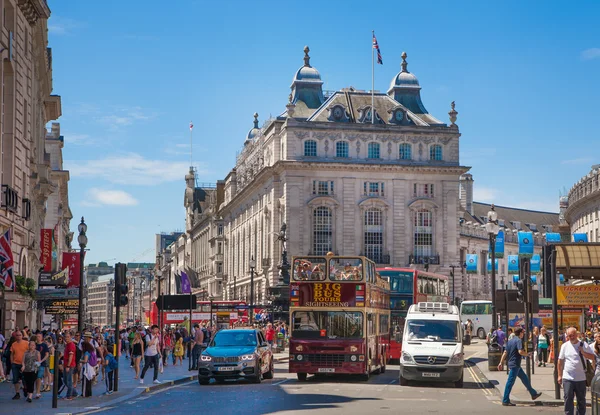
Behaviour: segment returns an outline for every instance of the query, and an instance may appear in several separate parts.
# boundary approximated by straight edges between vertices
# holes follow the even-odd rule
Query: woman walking
[[[175,360],[174,367],[177,363],[178,360],[181,367],[182,363],[184,353],[183,338],[184,337],[179,337],[175,345],[174,352],[174,358]]]
[[[163,351],[162,355],[163,359],[163,365],[166,366],[168,365],[169,355],[171,354],[173,346],[173,338],[171,333],[168,329],[164,331],[163,340]]]
[[[39,351],[36,350],[36,341],[30,341],[27,350],[24,355],[23,360],[23,364],[20,371],[23,373],[24,381],[24,392],[26,393],[27,397],[26,401],[31,403],[34,391],[35,383],[40,365],[41,365],[40,360],[41,360]]]
[[[548,348],[550,343],[548,337],[547,332],[545,327],[542,327],[541,331],[538,337],[537,347],[538,367],[542,366],[546,367],[546,363],[548,359]]]
[[[140,371],[140,364],[141,360],[144,355],[144,345],[143,341],[139,332],[136,332],[132,344],[132,359],[134,366],[135,371],[135,375],[134,379],[139,379]]]
[[[82,370],[81,374],[82,384],[82,397],[92,397],[92,385],[95,375],[96,377],[95,367],[90,364],[90,360],[95,350],[91,343],[87,342],[82,342],[82,348],[83,356],[81,362]]]

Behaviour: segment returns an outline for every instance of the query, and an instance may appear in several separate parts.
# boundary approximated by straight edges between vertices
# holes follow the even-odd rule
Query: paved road
[[[170,415],[195,413],[232,415],[237,414],[251,415],[272,414],[370,414],[416,413],[421,414],[508,414],[561,413],[561,408],[522,406],[511,408],[502,407],[499,397],[492,386],[482,384],[479,371],[474,364],[465,369],[464,389],[456,389],[450,384],[420,384],[404,387],[398,386],[398,366],[391,366],[385,374],[372,376],[368,382],[340,377],[309,378],[307,382],[297,382],[295,375],[287,373],[287,364],[277,364],[275,378],[258,385],[241,382],[201,386],[195,381],[176,386],[150,394],[146,394],[116,406],[93,411],[102,414],[142,413],[146,414],[165,413]]]

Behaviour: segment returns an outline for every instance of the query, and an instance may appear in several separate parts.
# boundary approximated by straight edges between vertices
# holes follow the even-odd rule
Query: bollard
[[[58,401],[58,394],[59,372],[59,353],[56,349],[54,354],[53,359],[50,363],[50,369],[54,369],[53,377],[52,400],[52,408],[56,409]]]

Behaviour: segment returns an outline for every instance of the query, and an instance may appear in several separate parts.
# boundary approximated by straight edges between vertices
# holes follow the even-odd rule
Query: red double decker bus
[[[401,349],[401,343],[405,319],[409,308],[411,304],[416,304],[420,302],[450,302],[448,277],[444,275],[426,272],[409,268],[402,268],[386,267],[377,269],[378,274],[383,278],[389,281],[390,287],[391,335],[390,338],[390,348],[388,358],[393,360],[400,359]]]
[[[377,275],[375,263],[365,257],[353,257],[328,255],[322,256],[294,257],[292,280],[290,286],[290,323],[291,329],[289,371],[297,374],[299,380],[304,381],[309,374],[356,374],[367,380],[372,372],[381,373],[386,370],[386,357],[388,353],[390,328],[389,293],[389,283]]]

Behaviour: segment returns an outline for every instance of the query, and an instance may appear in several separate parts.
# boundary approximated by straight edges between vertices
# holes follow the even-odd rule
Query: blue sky
[[[589,172],[591,165],[599,162],[600,27],[597,23],[600,2],[579,2],[577,8],[558,1],[456,2],[297,2],[120,1],[50,0],[49,45],[53,50],[54,93],[62,96],[61,131],[65,138],[64,165],[71,173],[69,194],[74,230],[82,214],[86,218],[90,250],[85,262],[154,261],[154,234],[185,228],[183,207],[184,177],[189,167],[189,121],[195,123],[193,164],[198,168],[200,182],[214,182],[225,177],[233,165],[256,111],[261,121],[284,110],[294,72],[303,64],[303,45],[310,45],[311,64],[318,69],[329,91],[350,86],[368,90],[371,86],[371,30],[375,30],[385,64],[376,68],[375,89],[385,91],[400,68],[400,53],[407,51],[409,70],[419,78],[424,103],[429,112],[446,123],[451,100],[456,102],[461,138],[461,163],[472,167],[476,200],[517,207],[556,211],[559,193]]]

